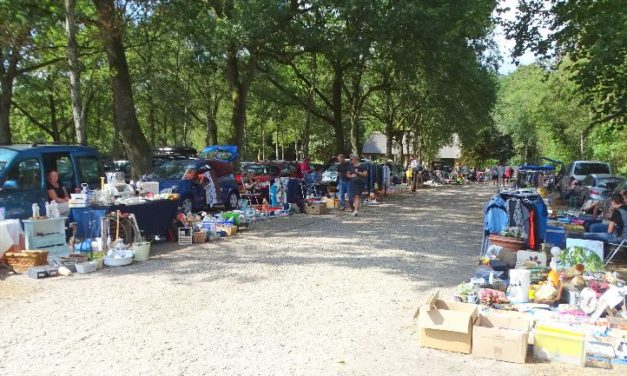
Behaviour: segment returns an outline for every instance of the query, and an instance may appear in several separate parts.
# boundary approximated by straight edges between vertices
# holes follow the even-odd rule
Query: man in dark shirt
[[[627,204],[626,206],[622,194],[616,193],[612,195],[611,201],[612,213],[609,222],[607,233],[594,233],[588,232],[584,234],[584,239],[595,240],[599,240],[607,243],[609,242],[614,243],[621,242],[627,233],[625,226],[627,223]]]
[[[351,180],[348,176],[348,174],[351,169],[350,162],[346,160],[343,154],[339,154],[337,158],[339,164],[337,171],[338,173],[337,184],[340,208],[343,212],[346,207],[346,196],[349,192]],[[349,209],[351,208],[350,199],[348,202]]]

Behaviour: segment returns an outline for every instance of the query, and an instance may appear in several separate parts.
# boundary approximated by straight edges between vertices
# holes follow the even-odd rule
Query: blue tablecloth
[[[161,200],[157,201],[149,201],[144,204],[132,205],[115,205],[103,207],[71,208],[69,216],[69,222],[77,222],[77,238],[91,238],[100,236],[101,226],[101,218],[108,213],[114,212],[119,209],[122,213],[134,213],[140,230],[145,239],[151,239],[156,235],[164,237],[178,213],[178,201],[168,200]]]

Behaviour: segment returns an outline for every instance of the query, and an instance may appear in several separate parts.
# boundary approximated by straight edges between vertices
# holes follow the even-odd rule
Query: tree
[[[123,143],[131,165],[132,176],[136,178],[149,171],[151,164],[149,145],[138,123],[129,70],[126,58],[123,36],[124,25],[121,17],[120,10],[116,8],[113,0],[94,0],[98,18],[98,26],[108,59],[113,99],[114,119],[118,126]]]
[[[64,6],[66,19],[65,26],[68,41],[67,54],[70,77],[70,87],[73,116],[77,142],[82,145],[87,145],[87,137],[85,117],[85,109],[82,104],[81,93],[80,73],[78,44],[76,35],[77,31],[76,14],[76,0],[64,0]]]
[[[547,2],[543,0],[520,0],[518,4],[516,20],[506,24],[507,36],[516,41],[514,56],[519,58],[528,48],[539,56],[554,62],[556,67],[560,62],[571,59],[573,63],[569,68],[573,73],[572,79],[582,92],[581,102],[589,107],[595,116],[589,122],[593,125],[609,122],[620,128],[624,126],[627,114],[627,60],[627,34],[624,29],[627,22],[627,0],[551,0]],[[544,36],[542,30],[549,30]]]

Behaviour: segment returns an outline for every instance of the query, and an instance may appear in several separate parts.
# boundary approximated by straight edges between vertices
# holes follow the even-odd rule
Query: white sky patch
[[[497,25],[494,35],[503,60],[501,65],[499,68],[499,73],[504,74],[508,74],[516,70],[517,66],[512,61],[511,54],[516,41],[506,39],[504,29],[499,25]],[[499,5],[500,8],[511,8],[508,12],[501,14],[502,18],[508,21],[512,21],[515,19],[517,4],[518,6],[518,0],[500,0]],[[524,55],[519,58],[519,65],[527,65],[537,61],[533,53],[528,50]]]

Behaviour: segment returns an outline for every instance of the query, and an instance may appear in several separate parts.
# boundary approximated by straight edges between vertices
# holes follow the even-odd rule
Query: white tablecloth
[[[6,220],[0,221],[0,257],[14,245],[18,245],[20,242],[20,235],[23,231],[19,220],[15,219],[10,219]]]

